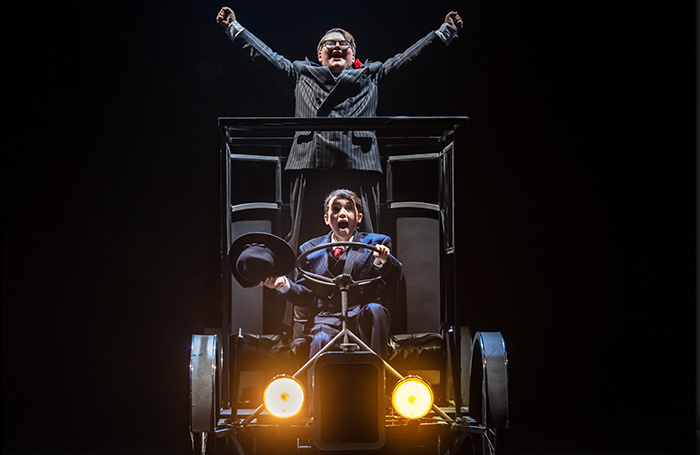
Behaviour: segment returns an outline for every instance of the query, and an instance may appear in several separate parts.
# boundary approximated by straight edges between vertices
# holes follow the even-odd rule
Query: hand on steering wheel
[[[341,289],[347,289],[353,286],[364,286],[380,279],[389,271],[390,267],[391,261],[387,261],[390,265],[385,265],[381,268],[378,276],[366,279],[355,281],[351,275],[343,273],[332,278],[326,276],[320,275],[304,270],[301,266],[303,262],[310,254],[323,249],[338,247],[342,247],[368,249],[381,254],[383,252],[375,245],[358,242],[331,242],[314,247],[301,254],[297,259],[296,264],[296,268],[302,276],[316,283],[328,286],[336,286]]]

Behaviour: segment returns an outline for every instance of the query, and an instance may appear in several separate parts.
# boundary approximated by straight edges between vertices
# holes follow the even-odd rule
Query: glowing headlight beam
[[[402,416],[409,419],[418,419],[428,414],[432,408],[434,401],[434,396],[431,388],[428,382],[417,376],[408,376],[399,381],[393,389],[391,398],[394,409]]]
[[[287,418],[296,415],[302,408],[304,401],[304,391],[299,381],[290,376],[284,375],[280,375],[272,379],[265,389],[263,397],[263,402],[266,409],[271,415],[280,418]]]

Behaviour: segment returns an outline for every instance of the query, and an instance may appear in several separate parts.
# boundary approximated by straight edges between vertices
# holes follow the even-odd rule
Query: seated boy
[[[355,333],[380,356],[386,360],[390,333],[389,312],[381,303],[380,295],[382,287],[395,285],[402,276],[402,265],[391,253],[391,239],[386,235],[357,231],[357,225],[362,221],[363,213],[362,201],[354,192],[346,189],[337,189],[330,193],[324,202],[324,220],[331,230],[327,235],[310,240],[299,247],[299,255],[318,245],[335,242],[359,242],[375,246],[378,251],[354,247],[355,252],[350,255],[350,248],[322,249],[307,256],[302,268],[306,271],[332,278],[343,273],[347,260],[352,261],[350,272],[354,281],[372,278],[386,272],[382,279],[365,286],[352,286],[348,296],[348,328]],[[303,277],[293,282],[283,276],[265,278],[262,284],[281,293],[298,308],[311,310],[309,316],[313,321],[306,335],[310,337],[310,358],[316,354],[342,330],[340,290],[318,285]]]

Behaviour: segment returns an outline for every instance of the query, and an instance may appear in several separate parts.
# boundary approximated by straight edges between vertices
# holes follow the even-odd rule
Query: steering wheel
[[[391,261],[388,261],[389,265],[381,268],[378,276],[362,280],[355,281],[350,274],[343,273],[332,278],[307,271],[302,268],[302,264],[306,257],[315,252],[324,249],[336,247],[360,248],[379,252],[379,249],[374,245],[357,242],[330,242],[332,243],[321,244],[306,251],[297,258],[295,266],[301,275],[313,282],[330,287],[336,286],[341,290],[346,290],[353,286],[364,286],[381,279],[391,269]]]

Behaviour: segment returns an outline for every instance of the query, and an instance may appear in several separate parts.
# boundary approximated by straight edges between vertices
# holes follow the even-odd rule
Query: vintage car
[[[508,428],[508,365],[504,340],[500,332],[481,332],[464,323],[459,309],[469,303],[458,300],[455,267],[454,175],[456,154],[469,153],[460,147],[460,135],[465,134],[468,117],[377,117],[369,118],[220,118],[221,144],[221,248],[222,324],[192,336],[190,364],[190,429],[194,454],[341,453],[414,454],[497,453],[499,432]],[[385,361],[344,325],[336,340],[310,359],[304,338],[295,338],[289,304],[277,293],[261,287],[245,290],[230,276],[228,250],[235,238],[249,232],[265,232],[283,236],[290,203],[283,195],[284,180],[283,165],[295,131],[376,131],[386,182],[382,197],[382,232],[393,237],[395,254],[404,265],[404,277],[382,302],[390,310],[392,334],[388,357]],[[341,292],[344,311],[349,305],[351,287],[372,285],[343,274],[333,279],[311,274],[302,268],[303,256],[328,245],[323,245],[297,258],[297,273]],[[346,247],[372,249],[370,245],[347,242]]]

